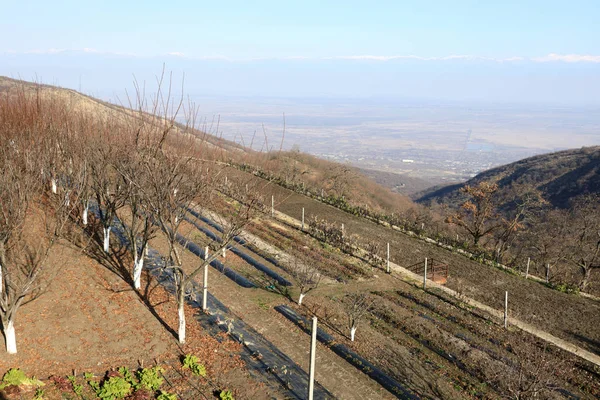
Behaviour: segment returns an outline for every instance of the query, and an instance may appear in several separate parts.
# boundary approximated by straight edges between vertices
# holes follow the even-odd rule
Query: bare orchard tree
[[[288,266],[290,275],[292,276],[300,292],[298,300],[298,304],[301,305],[304,298],[309,292],[317,288],[321,280],[322,276],[319,271],[315,266],[311,265],[311,261],[307,259],[295,257],[290,265]]]
[[[53,268],[46,263],[50,250],[56,243],[64,226],[67,222],[73,204],[70,200],[57,196],[58,188],[47,187],[40,173],[42,156],[40,152],[47,149],[33,145],[27,140],[19,141],[10,139],[10,147],[3,140],[0,149],[0,207],[0,317],[5,338],[7,352],[13,354],[17,352],[15,325],[15,318],[20,306],[36,299],[49,284]]]
[[[551,398],[551,394],[556,390],[557,383],[560,381],[559,376],[573,369],[573,365],[559,354],[554,352],[547,343],[538,343],[531,337],[523,334],[515,339],[520,343],[513,347],[514,353],[514,359],[511,365],[501,364],[490,364],[491,369],[486,370],[486,379],[496,388],[502,398],[519,400],[530,399]]]
[[[141,275],[144,263],[144,255],[147,249],[149,241],[154,237],[158,228],[153,219],[153,211],[151,195],[153,191],[147,190],[149,179],[148,158],[153,157],[151,149],[144,149],[138,148],[136,152],[129,157],[121,159],[115,167],[121,177],[123,186],[127,188],[124,192],[124,203],[127,207],[127,221],[121,216],[121,224],[129,243],[128,249],[133,261],[133,266],[131,274],[131,281],[135,289],[141,289]]]
[[[362,293],[350,293],[345,296],[344,303],[344,310],[347,317],[348,327],[350,330],[350,335],[351,341],[354,341],[356,331],[360,322],[371,310],[375,301],[369,297],[368,294]]]
[[[114,166],[119,163],[119,158],[126,156],[124,152],[120,152],[118,144],[113,142],[115,138],[108,135],[100,138],[96,142],[91,144],[92,148],[89,165],[91,182],[91,189],[97,204],[98,214],[103,230],[103,248],[106,253],[109,253],[110,243],[110,237],[112,221],[120,208],[124,206],[127,192],[129,186],[124,185]]]
[[[148,179],[144,190],[154,221],[161,229],[168,243],[168,252],[166,256],[166,268],[173,270],[176,283],[176,295],[178,306],[179,325],[178,334],[180,343],[185,343],[185,319],[184,306],[187,287],[179,245],[180,231],[186,212],[194,200],[208,198],[211,184],[210,177],[202,174],[203,168],[195,168],[189,159],[183,159],[170,156],[159,150],[155,155],[144,160],[144,166]]]

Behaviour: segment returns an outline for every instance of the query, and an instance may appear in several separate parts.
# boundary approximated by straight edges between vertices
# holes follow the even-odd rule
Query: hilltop
[[[592,146],[541,155],[528,158],[483,172],[463,184],[459,184],[433,188],[420,193],[414,197],[416,202],[424,204],[439,202],[454,207],[464,200],[464,194],[459,191],[465,185],[475,186],[482,182],[492,182],[497,184],[499,188],[498,195],[507,201],[500,208],[506,208],[511,198],[511,192],[518,194],[534,188],[539,190],[544,199],[549,202],[551,206],[561,208],[568,208],[571,201],[583,195],[600,193],[600,146]]]

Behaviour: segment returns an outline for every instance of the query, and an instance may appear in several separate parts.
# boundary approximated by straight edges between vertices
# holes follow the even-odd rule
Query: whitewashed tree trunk
[[[352,327],[351,330],[351,341],[354,341],[355,337],[355,333],[357,329],[356,327]]]
[[[7,326],[5,330],[6,346],[7,353],[12,354],[16,354],[17,352],[16,338],[14,324],[12,320],[9,320]]]
[[[186,325],[184,307],[184,301],[185,300],[181,299],[178,305],[178,310],[179,324],[178,335],[179,343],[181,344],[185,344],[186,334]]]
[[[55,178],[52,178],[51,181],[51,186],[52,192],[53,194],[57,194],[57,183]]]
[[[107,227],[109,228],[103,228],[104,234],[104,250],[107,254],[109,252],[110,240],[110,233],[111,227]]]
[[[83,225],[87,225],[88,223],[88,214],[89,206],[87,202],[86,201],[85,209],[84,207],[82,219],[83,221]]]
[[[305,297],[305,294],[304,293],[300,293],[298,303],[298,305],[301,305],[304,297]]]
[[[143,269],[144,261],[144,255],[143,257],[145,247],[147,246],[144,245],[144,247],[141,252],[141,256],[138,256],[136,251],[136,253],[134,261],[134,268],[133,273],[134,287],[136,289],[140,289],[141,287],[141,274]]]

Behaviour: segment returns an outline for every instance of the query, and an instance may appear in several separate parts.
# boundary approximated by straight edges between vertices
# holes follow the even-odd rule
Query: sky
[[[0,5],[0,74],[27,79],[42,77],[44,81],[103,95],[131,84],[132,75],[149,80],[161,70],[163,63],[179,77],[186,75],[186,89],[195,94],[261,96],[312,96],[369,97],[376,96],[509,102],[545,102],[600,105],[600,5],[597,0],[444,1],[440,0],[397,1],[312,1],[143,1],[1,0]]]

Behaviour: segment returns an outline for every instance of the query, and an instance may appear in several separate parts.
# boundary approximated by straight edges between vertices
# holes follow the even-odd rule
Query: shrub
[[[199,363],[199,359],[194,355],[189,354],[184,357],[183,362],[183,369],[190,369],[193,374],[199,376],[206,377],[206,370],[205,366]]]
[[[219,395],[219,398],[222,400],[234,400],[234,398],[232,392],[229,390],[222,390]]]
[[[27,377],[24,372],[17,368],[18,369],[10,368],[4,375],[0,384],[0,390],[8,386],[19,386],[23,385],[32,386],[44,386],[43,382],[39,381],[35,377],[31,378]]]
[[[123,378],[116,376],[111,377],[102,384],[100,388],[97,392],[97,396],[103,400],[115,400],[122,399],[128,395],[129,395],[132,389],[132,385]]]
[[[157,400],[177,400],[177,395],[168,393],[168,392],[161,391],[157,398]]]
[[[144,388],[149,390],[154,391],[158,390],[164,381],[161,375],[164,370],[161,366],[156,366],[152,368],[146,368],[141,370],[137,373],[140,385]]]

